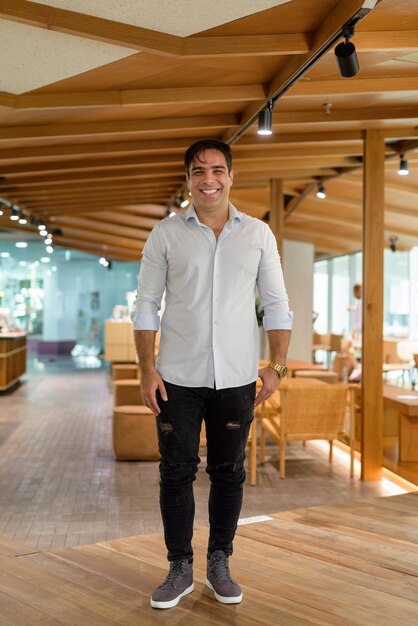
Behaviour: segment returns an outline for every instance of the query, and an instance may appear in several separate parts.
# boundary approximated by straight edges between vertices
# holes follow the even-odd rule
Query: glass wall
[[[320,333],[331,332],[348,336],[352,333],[355,321],[354,316],[356,301],[353,295],[353,285],[362,283],[362,252],[316,262],[314,268],[314,310],[319,314],[315,323],[315,330]],[[388,336],[418,338],[418,248],[414,248],[409,252],[393,252],[389,250],[384,250],[384,320],[383,335]]]
[[[98,257],[85,253],[56,248],[52,254],[45,254],[45,245],[37,242],[28,242],[25,248],[17,248],[14,242],[0,241],[0,324],[21,329],[40,336],[46,341],[87,341],[101,348],[103,344],[104,321],[111,316],[116,305],[127,305],[127,293],[136,290],[139,263],[112,262],[109,268],[100,265]]]

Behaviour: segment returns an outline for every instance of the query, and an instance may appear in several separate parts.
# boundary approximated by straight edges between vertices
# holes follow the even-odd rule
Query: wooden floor
[[[238,606],[219,605],[204,585],[204,559],[207,536],[207,528],[197,528],[195,535],[195,591],[173,609],[160,612],[149,607],[149,594],[165,575],[166,566],[160,533],[41,553],[6,540],[0,541],[0,626],[72,625],[81,626],[133,625],[140,626],[164,624],[188,626],[224,625],[245,626],[302,626],[315,624],[328,625],[394,626],[418,624],[418,491],[404,495],[327,505],[278,513],[268,521],[240,526],[231,563],[233,573],[243,586],[245,600]]]

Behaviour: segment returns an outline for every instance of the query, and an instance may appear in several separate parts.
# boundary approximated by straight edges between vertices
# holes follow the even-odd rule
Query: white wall
[[[308,243],[285,240],[283,244],[283,267],[286,286],[289,298],[290,307],[294,314],[292,336],[288,355],[288,359],[299,359],[311,362],[312,358],[312,325],[313,303],[313,276],[314,248],[313,244]]]

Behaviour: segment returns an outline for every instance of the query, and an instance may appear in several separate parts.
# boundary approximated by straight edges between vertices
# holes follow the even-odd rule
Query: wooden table
[[[289,372],[289,376],[293,377],[295,371],[300,370],[309,370],[322,371],[326,371],[326,368],[316,364],[301,360],[288,359],[287,365]]]
[[[418,392],[404,389],[388,385],[384,385],[383,393],[384,395],[384,405],[397,411],[399,418],[399,460],[402,462],[418,462]]]

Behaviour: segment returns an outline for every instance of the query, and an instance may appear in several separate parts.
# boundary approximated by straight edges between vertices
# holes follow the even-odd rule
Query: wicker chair
[[[280,451],[279,464],[280,477],[285,478],[285,453],[287,441],[302,441],[318,439],[325,439],[329,441],[330,447],[329,461],[332,462],[333,440],[344,434],[344,425],[349,385],[339,383],[332,385],[324,384],[320,385],[305,381],[305,385],[301,387],[283,386],[280,391],[280,411],[274,415],[262,414],[261,419],[262,429],[268,432],[272,438],[278,442]],[[351,452],[351,460],[350,475],[353,476],[354,449],[352,437],[354,433],[350,432],[349,437]]]

